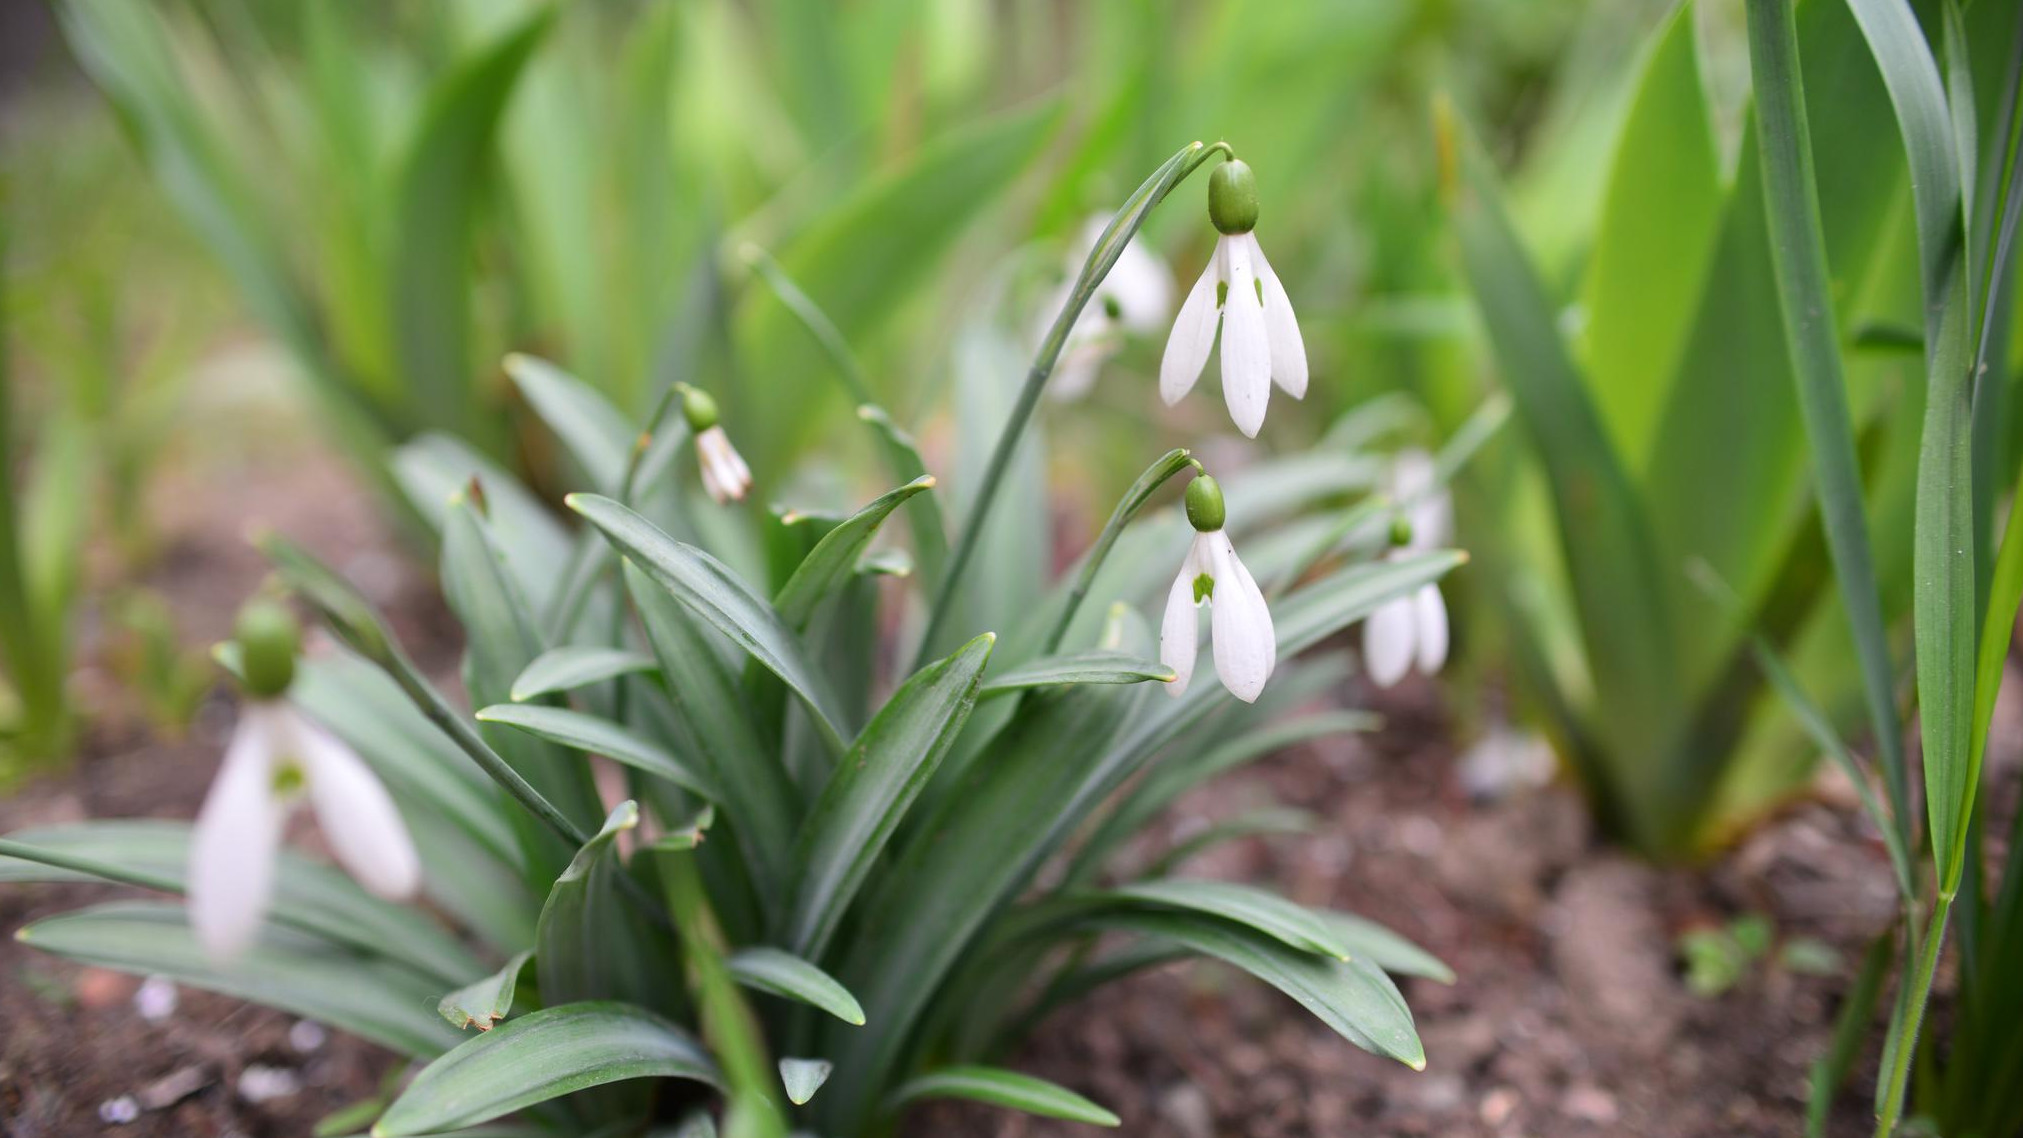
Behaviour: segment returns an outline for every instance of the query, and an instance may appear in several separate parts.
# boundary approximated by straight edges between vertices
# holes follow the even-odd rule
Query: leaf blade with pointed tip
[[[1128,684],[1146,682],[1169,682],[1175,677],[1172,669],[1162,664],[1126,652],[1093,651],[1082,653],[1043,657],[1012,668],[994,677],[981,688],[980,697],[986,698],[1038,687],[1078,684]]]
[[[564,708],[522,704],[496,704],[479,710],[475,716],[480,722],[504,724],[568,748],[601,755],[634,768],[666,779],[692,792],[715,801],[718,794],[707,778],[648,738],[601,717]]]
[[[517,953],[496,972],[444,996],[436,1009],[448,1022],[462,1030],[474,1026],[483,1031],[489,1031],[510,1012],[521,972],[533,955],[530,950]]]
[[[803,1105],[810,1101],[833,1071],[833,1064],[829,1060],[782,1057],[778,1062],[782,1084],[788,1098],[794,1105]]]
[[[861,1026],[865,1023],[864,1012],[856,999],[845,987],[812,963],[783,950],[766,946],[754,946],[737,951],[727,958],[727,966],[733,978],[747,988],[806,1003],[852,1025]]]
[[[651,656],[633,651],[585,645],[564,645],[549,650],[529,663],[511,684],[510,697],[516,703],[528,701],[542,696],[575,690],[622,676],[657,671],[658,665]]]
[[[615,547],[689,608],[780,678],[803,699],[818,729],[839,755],[845,748],[837,724],[841,721],[825,680],[807,659],[796,637],[769,603],[755,593],[734,572],[706,552],[674,540],[638,514],[613,500],[596,495],[574,494],[566,502],[606,535]]]
[[[932,490],[936,483],[932,475],[923,475],[877,498],[825,534],[794,571],[774,599],[774,606],[788,627],[803,631],[818,604],[854,575],[859,560],[887,517],[915,495]]]
[[[512,353],[504,361],[505,371],[551,431],[588,475],[598,490],[619,491],[636,434],[604,396],[575,376],[548,361],[521,353]]]
[[[714,1064],[688,1033],[641,1008],[613,1001],[585,1001],[547,1008],[510,1021],[491,1032],[467,1040],[418,1073],[373,1129],[374,1138],[401,1138],[464,1128],[570,1093],[623,1080],[646,1078],[678,1078],[716,1086],[720,1080]]]
[[[1016,1072],[980,1066],[946,1067],[911,1080],[894,1093],[890,1104],[894,1107],[925,1100],[953,1098],[981,1102],[1041,1116],[1111,1127],[1121,1125],[1118,1116],[1085,1097],[1050,1082]]]

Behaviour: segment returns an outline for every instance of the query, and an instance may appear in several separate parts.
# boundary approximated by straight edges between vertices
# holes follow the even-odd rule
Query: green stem
[[[692,851],[666,851],[657,859],[667,904],[685,948],[684,961],[700,1012],[703,1036],[723,1066],[729,1091],[725,1132],[728,1138],[771,1138],[785,1133],[783,1105],[773,1091],[779,1080],[767,1052],[757,1017],[724,963],[729,946],[712,910]]]
[[[972,558],[1014,453],[1027,428],[1045,386],[1051,376],[1066,339],[1094,292],[1151,212],[1173,188],[1218,151],[1231,158],[1234,151],[1223,141],[1208,146],[1196,141],[1183,148],[1158,169],[1128,198],[1090,252],[1069,298],[1039,348],[1014,407],[996,443],[931,606],[930,615],[914,665],[915,671],[931,658],[939,634],[949,618],[964,571]]]
[[[1903,1019],[1896,1029],[1896,1044],[1890,1053],[1890,1064],[1885,1073],[1883,1097],[1878,1104],[1876,1138],[1890,1138],[1902,1116],[1910,1067],[1917,1050],[1916,1044],[1928,996],[1935,976],[1953,896],[1942,891],[1938,896],[1928,930],[1916,952],[1915,972],[1908,979],[1910,986]]]
[[[1198,472],[1202,466],[1186,449],[1176,448],[1163,456],[1146,469],[1119,501],[1099,537],[1084,557],[1079,571],[1062,610],[1040,649],[1039,655],[1050,655],[1058,649],[1105,559],[1125,528],[1135,517],[1158,488],[1182,470],[1191,467]]]

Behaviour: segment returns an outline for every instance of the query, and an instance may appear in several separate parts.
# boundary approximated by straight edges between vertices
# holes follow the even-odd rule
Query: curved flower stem
[[[964,522],[946,571],[937,588],[914,665],[916,670],[931,657],[936,641],[950,614],[963,574],[974,553],[1010,462],[1057,362],[1067,336],[1096,289],[1149,215],[1170,191],[1217,152],[1233,159],[1234,151],[1225,143],[1204,144],[1197,141],[1180,150],[1158,169],[1128,198],[1090,252],[1069,298],[1039,348],[1017,400],[994,447],[971,509]]]
[[[1043,656],[1053,654],[1058,648],[1104,560],[1124,529],[1160,486],[1182,470],[1191,467],[1198,472],[1203,468],[1187,449],[1176,448],[1155,461],[1136,481],[1120,500],[1099,536],[1083,559],[1077,578],[1062,609],[1038,653]]]

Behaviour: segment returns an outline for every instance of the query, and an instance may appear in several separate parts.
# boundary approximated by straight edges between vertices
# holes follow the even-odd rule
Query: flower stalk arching
[[[1057,651],[1105,559],[1125,528],[1160,486],[1189,466],[1199,474],[1203,465],[1186,449],[1176,448],[1155,461],[1138,479],[1119,501],[1098,537],[1085,556],[1066,601],[1040,650],[1040,655],[1049,655]]]
[[[1017,400],[993,448],[970,513],[965,518],[945,572],[932,600],[929,618],[913,663],[916,670],[930,659],[935,643],[948,618],[966,566],[971,560],[1014,453],[1025,432],[1070,333],[1095,291],[1154,208],[1181,182],[1219,151],[1228,160],[1236,156],[1226,142],[1207,144],[1197,141],[1180,150],[1156,170],[1124,203],[1088,257],[1066,303],[1039,347]]]

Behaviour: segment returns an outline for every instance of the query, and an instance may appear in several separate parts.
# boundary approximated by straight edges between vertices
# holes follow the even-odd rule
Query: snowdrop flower
[[[1364,626],[1364,658],[1370,677],[1380,687],[1391,687],[1416,665],[1426,676],[1436,674],[1446,659],[1449,641],[1447,611],[1436,583],[1427,583],[1411,593],[1387,602],[1370,615]],[[1407,450],[1396,458],[1391,477],[1391,493],[1405,510],[1394,527],[1393,546],[1388,555],[1393,559],[1446,546],[1452,535],[1452,507],[1448,493],[1436,487],[1437,475],[1433,458],[1422,450]]]
[[[1116,353],[1125,333],[1150,334],[1169,316],[1173,297],[1170,270],[1156,255],[1145,250],[1135,237],[1126,245],[1067,335],[1049,390],[1057,400],[1077,399],[1088,392],[1104,363]],[[1043,339],[1072,294],[1080,268],[1107,228],[1111,218],[1100,214],[1086,221],[1067,269],[1068,276],[1040,310],[1034,340]]]
[[[1197,533],[1169,593],[1160,636],[1160,660],[1177,674],[1167,689],[1176,698],[1187,690],[1198,652],[1198,623],[1195,609],[1205,603],[1210,607],[1214,659],[1217,673],[1227,690],[1245,702],[1255,702],[1276,666],[1276,641],[1271,617],[1260,589],[1237,556],[1224,530],[1225,506],[1217,480],[1204,474],[1191,481],[1185,496],[1186,514]]]
[[[1269,264],[1253,232],[1258,215],[1255,177],[1245,163],[1232,159],[1214,169],[1209,181],[1209,214],[1221,235],[1209,264],[1184,301],[1170,335],[1161,368],[1161,397],[1171,406],[1192,389],[1205,364],[1220,324],[1222,385],[1229,412],[1243,435],[1255,438],[1263,423],[1273,380],[1294,398],[1304,398],[1309,376],[1303,340],[1286,292]]]
[[[288,816],[306,798],[340,864],[371,893],[393,900],[412,896],[420,882],[420,859],[390,796],[363,760],[289,704],[283,697],[293,678],[297,635],[292,616],[272,601],[254,600],[241,611],[235,635],[241,647],[248,702],[193,830],[188,878],[188,912],[196,937],[212,960],[223,965],[243,952],[255,939],[271,898],[280,843]]]
[[[683,384],[681,393],[683,412],[694,438],[704,489],[717,504],[744,499],[752,484],[751,471],[734,447],[720,424],[716,403],[707,393]]]

